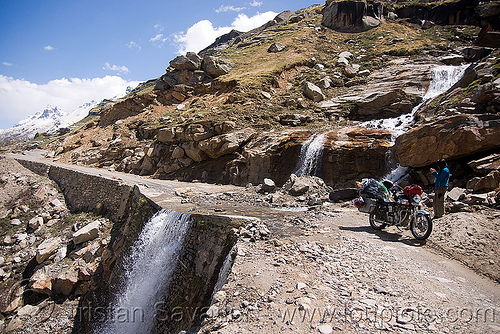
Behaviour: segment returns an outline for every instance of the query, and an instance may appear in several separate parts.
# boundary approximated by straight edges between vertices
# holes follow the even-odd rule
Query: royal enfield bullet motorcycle
[[[393,185],[389,181],[389,186],[384,186],[376,180],[370,180],[358,185],[358,190],[361,196],[354,200],[354,203],[360,212],[368,213],[371,227],[376,230],[381,230],[388,226],[405,227],[410,229],[414,237],[419,240],[424,240],[428,238],[432,231],[432,220],[429,212],[422,209],[422,188],[419,186],[407,186],[403,188],[398,185]],[[381,188],[392,193],[392,199],[387,198],[379,189]]]

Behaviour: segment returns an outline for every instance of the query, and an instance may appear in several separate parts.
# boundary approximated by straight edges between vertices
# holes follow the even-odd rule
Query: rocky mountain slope
[[[441,157],[450,160],[457,185],[465,186],[471,178],[487,176],[490,170],[477,171],[470,167],[472,162],[486,157],[497,160],[499,128],[498,123],[499,62],[498,39],[498,5],[494,2],[463,1],[415,4],[403,2],[380,4],[351,1],[339,3],[330,1],[295,12],[285,11],[264,26],[246,33],[232,31],[198,54],[190,53],[174,58],[162,76],[139,87],[120,102],[108,104],[91,120],[78,130],[43,143],[52,152],[50,156],[60,161],[94,166],[155,177],[238,184],[261,184],[264,178],[271,178],[280,186],[297,167],[302,144],[314,134],[327,132],[320,176],[331,186],[344,187],[363,177],[383,177],[395,164],[387,159],[392,155],[397,163],[412,168],[414,181],[429,184],[428,167]],[[444,94],[426,102],[410,121],[412,130],[388,128],[376,120],[397,120],[398,116],[408,114],[421,103],[432,79],[433,69],[443,65],[469,65],[463,79]],[[405,133],[393,142],[401,132]]]

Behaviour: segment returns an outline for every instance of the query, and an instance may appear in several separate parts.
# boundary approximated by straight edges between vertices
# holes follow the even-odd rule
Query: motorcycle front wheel
[[[432,231],[432,221],[429,215],[421,213],[417,213],[415,217],[411,220],[410,225],[410,229],[414,237],[418,240],[423,240],[427,239],[430,235]]]
[[[375,230],[381,230],[383,229],[388,225],[382,221],[377,219],[374,211],[369,215],[369,220],[371,227]]]

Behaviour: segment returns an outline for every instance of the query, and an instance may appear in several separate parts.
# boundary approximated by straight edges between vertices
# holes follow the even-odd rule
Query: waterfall
[[[323,153],[324,148],[324,144],[326,140],[326,132],[321,134],[313,134],[302,146],[301,150],[299,163],[294,173],[295,175],[300,176],[304,176],[317,175],[321,168],[321,160]]]
[[[429,87],[420,104],[414,107],[410,113],[402,115],[398,117],[364,122],[359,126],[364,127],[372,127],[390,130],[395,133],[393,137],[394,140],[398,136],[407,131],[414,119],[415,114],[423,104],[429,100],[434,98],[450,89],[463,75],[466,69],[470,65],[464,65],[462,66],[438,66],[433,68],[431,81]]]
[[[150,333],[154,323],[155,309],[170,281],[173,272],[176,266],[178,256],[183,244],[184,238],[190,222],[190,215],[168,210],[161,210],[147,222],[138,238],[132,247],[124,266],[124,278],[119,292],[115,297],[115,301],[108,310],[107,322],[95,333],[119,334]]]

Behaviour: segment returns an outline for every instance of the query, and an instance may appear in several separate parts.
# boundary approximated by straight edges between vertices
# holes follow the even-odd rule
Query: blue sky
[[[9,127],[29,115],[42,110],[48,105],[56,105],[67,112],[90,100],[98,100],[122,94],[127,86],[158,77],[163,74],[170,60],[179,54],[189,51],[198,51],[212,42],[218,36],[234,28],[243,32],[261,25],[285,9],[294,11],[314,4],[309,0],[282,1],[260,0],[221,2],[211,2],[195,0],[172,1],[144,0],[139,1],[119,0],[0,0],[0,129]]]

